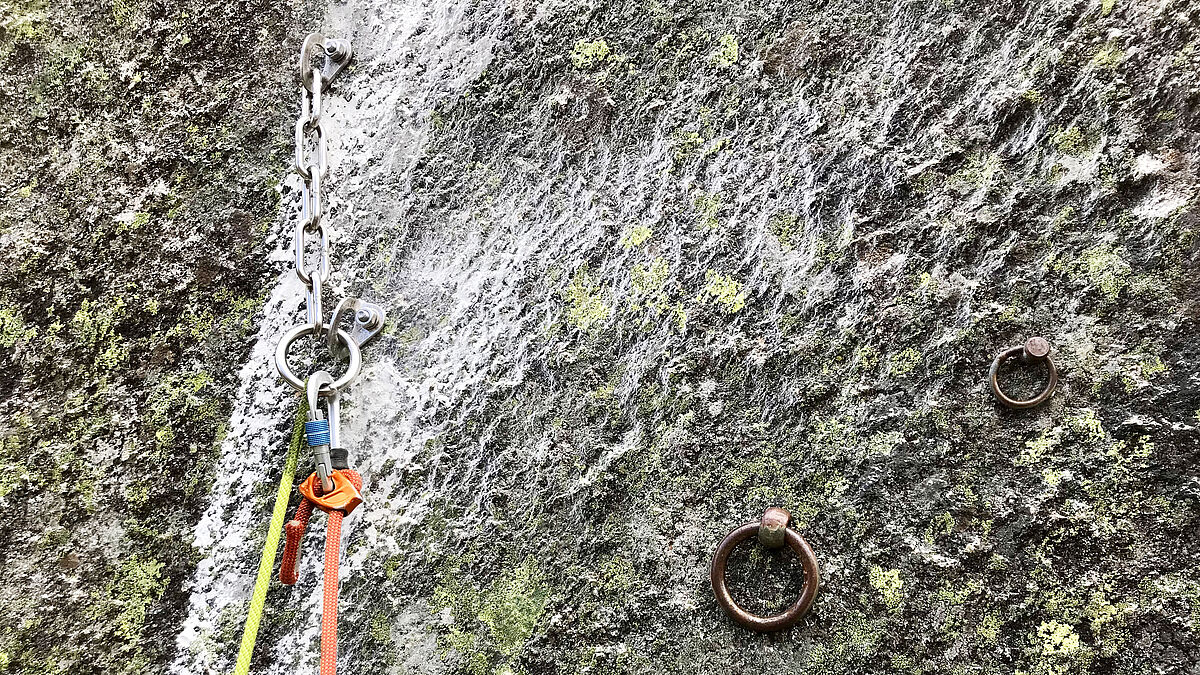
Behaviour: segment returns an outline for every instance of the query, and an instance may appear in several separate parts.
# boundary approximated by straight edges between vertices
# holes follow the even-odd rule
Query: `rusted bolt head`
[[[1050,353],[1051,349],[1048,341],[1041,337],[1030,337],[1023,346],[1013,346],[1002,351],[994,358],[989,373],[989,383],[995,397],[1005,406],[1015,409],[1025,409],[1034,407],[1046,401],[1052,396],[1058,381],[1058,373]],[[1047,382],[1041,393],[1030,400],[1017,400],[1010,397],[1001,390],[998,380],[998,375],[1001,365],[1009,358],[1017,358],[1026,363],[1033,361],[1044,363],[1048,372]]]
[[[715,551],[710,569],[710,580],[717,602],[735,622],[745,628],[761,632],[786,630],[800,621],[813,603],[819,586],[819,568],[814,552],[806,540],[796,530],[786,526],[790,516],[784,509],[772,508],[767,511],[759,522],[748,523],[729,533],[720,543]],[[772,528],[781,533],[785,544],[799,558],[804,570],[804,585],[800,595],[793,604],[780,614],[769,616],[760,616],[746,611],[733,600],[726,582],[726,575],[728,560],[735,547],[750,540],[757,535],[761,538],[763,530],[768,529],[767,522],[772,522]]]
[[[768,548],[781,548],[785,543],[785,531],[790,520],[790,513],[784,509],[777,507],[770,507],[764,512],[758,532],[759,543]]]
[[[1042,359],[1048,356],[1051,350],[1050,344],[1044,337],[1030,337],[1026,342],[1024,346],[1024,352],[1026,356],[1039,359]]]

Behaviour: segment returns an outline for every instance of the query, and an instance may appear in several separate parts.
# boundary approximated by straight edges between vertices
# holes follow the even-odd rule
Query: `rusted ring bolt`
[[[786,510],[773,507],[766,511],[760,522],[749,523],[734,530],[722,540],[716,549],[710,571],[710,580],[718,603],[736,623],[747,629],[762,632],[780,631],[792,627],[806,614],[815,599],[819,582],[819,572],[816,557],[808,542],[796,531],[787,527],[790,515]],[[777,548],[786,544],[801,560],[805,576],[804,586],[798,599],[783,613],[766,617],[747,612],[733,600],[726,583],[726,570],[729,557],[737,545],[755,536],[759,536],[760,542],[771,548]]]
[[[1014,346],[1003,351],[995,357],[990,369],[989,378],[992,391],[996,398],[1005,406],[1015,409],[1025,409],[1037,406],[1049,399],[1055,389],[1058,379],[1057,370],[1050,356],[1051,346],[1045,338],[1031,336],[1023,346]],[[1017,400],[1010,397],[1001,390],[998,381],[998,371],[1005,360],[1018,356],[1025,361],[1044,361],[1048,370],[1049,376],[1045,388],[1034,398],[1026,400]]]

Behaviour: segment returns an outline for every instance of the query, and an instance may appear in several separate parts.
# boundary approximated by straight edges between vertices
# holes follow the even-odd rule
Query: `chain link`
[[[312,67],[310,76],[312,87],[301,87],[300,113],[295,124],[295,156],[294,169],[302,179],[301,219],[294,232],[295,272],[307,289],[306,306],[307,322],[316,337],[320,338],[326,329],[322,304],[323,287],[331,275],[329,237],[324,221],[324,203],[321,180],[328,174],[327,135],[322,116],[322,93],[325,83],[320,69]],[[315,243],[315,267],[308,265],[310,245]]]

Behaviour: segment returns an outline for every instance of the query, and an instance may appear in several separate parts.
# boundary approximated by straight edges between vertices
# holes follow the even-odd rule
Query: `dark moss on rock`
[[[501,19],[479,4],[473,17],[496,36],[495,58],[468,91],[438,107],[433,144],[414,171],[412,221],[453,246],[440,227],[520,243],[522,227],[575,222],[584,246],[565,236],[521,286],[539,326],[518,377],[497,365],[498,391],[444,414],[444,435],[417,460],[420,479],[464,478],[430,504],[439,525],[413,537],[410,552],[378,561],[387,571],[350,592],[378,611],[433,599],[435,632],[449,671],[468,673],[703,672],[1090,673],[1191,672],[1198,662],[1197,438],[1196,241],[1196,48],[1200,18],[1194,5],[955,3],[722,4],[634,2],[513,9]],[[779,637],[748,635],[721,614],[707,586],[707,559],[723,534],[775,504],[790,509],[824,565],[823,592],[803,625]],[[993,354],[1034,334],[1049,336],[1065,376],[1055,399],[1040,409],[1015,413],[996,405],[984,382]],[[784,561],[759,554],[734,569],[732,585],[785,603]],[[524,607],[531,632],[498,631],[484,608],[492,601]],[[496,589],[533,569],[528,598],[499,600]],[[515,223],[502,214],[525,190],[547,195]],[[1037,373],[1006,372],[1011,387],[1036,391]],[[355,663],[386,664],[364,648]]]
[[[215,475],[216,448],[225,427],[238,363],[243,360],[266,286],[263,236],[277,209],[276,189],[290,130],[283,94],[292,88],[287,69],[297,32],[292,14],[276,3],[26,2],[4,7],[1,31],[0,140],[0,318],[0,390],[5,536],[0,548],[7,570],[0,584],[0,670],[27,673],[160,673],[172,656],[186,598],[182,588],[197,561],[190,537]]]

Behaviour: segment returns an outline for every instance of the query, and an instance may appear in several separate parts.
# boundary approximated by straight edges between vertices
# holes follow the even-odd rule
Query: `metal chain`
[[[306,37],[300,51],[299,78],[302,84],[299,116],[295,124],[294,169],[302,179],[301,217],[294,230],[295,274],[306,285],[306,322],[292,326],[279,339],[275,353],[275,365],[281,377],[296,390],[306,392],[308,418],[304,426],[306,440],[312,452],[316,471],[297,487],[304,498],[285,528],[287,534],[279,580],[288,586],[297,582],[297,562],[305,528],[314,507],[329,513],[325,555],[324,591],[322,605],[320,669],[321,675],[337,675],[338,565],[342,518],[361,503],[362,476],[349,468],[348,451],[339,444],[340,394],[357,378],[362,365],[360,348],[384,330],[383,308],[351,296],[341,299],[327,324],[322,306],[323,289],[330,276],[330,238],[325,219],[322,183],[329,173],[327,132],[323,115],[323,92],[348,63],[353,55],[348,41],[328,39],[314,32]],[[337,354],[349,357],[345,372],[337,379],[323,369],[301,378],[288,365],[288,351],[293,342],[305,335],[314,337]],[[260,601],[246,624],[237,672],[246,673],[261,615]],[[318,46],[325,61],[315,68],[312,58]],[[272,562],[265,553],[260,568],[270,569]],[[350,325],[343,328],[344,319],[351,317]],[[256,591],[267,586],[256,581]],[[272,533],[279,531],[273,518]],[[327,414],[320,409],[323,400]]]
[[[328,399],[331,406],[336,405],[336,395],[356,378],[361,367],[360,347],[378,335],[385,325],[382,307],[351,297],[341,299],[327,324],[323,304],[325,286],[331,276],[330,239],[324,203],[323,182],[329,173],[328,152],[328,131],[324,117],[323,95],[333,80],[351,60],[351,45],[345,40],[327,39],[316,33],[307,36],[301,49],[298,75],[302,85],[300,91],[300,112],[295,124],[294,170],[302,178],[301,215],[293,234],[295,272],[306,288],[306,322],[292,327],[281,337],[275,355],[276,367],[285,381],[298,390],[305,391],[305,380],[292,372],[287,362],[287,353],[291,344],[301,336],[310,335],[326,343],[334,353],[349,357],[347,372],[342,377],[320,385],[320,395]],[[345,317],[354,317],[351,325],[344,329],[342,324]],[[323,57],[323,63],[316,65],[313,56]]]
[[[295,157],[294,168],[303,180],[301,219],[294,231],[295,272],[307,288],[307,322],[316,336],[321,337],[325,329],[322,303],[323,287],[330,277],[329,238],[324,222],[324,202],[322,192],[322,180],[328,173],[327,132],[322,115],[322,91],[325,84],[320,68],[313,68],[303,79],[312,83],[312,88],[301,87],[300,114],[295,123]],[[310,269],[306,262],[310,238],[317,243],[316,266]],[[313,151],[309,153],[310,140]]]

